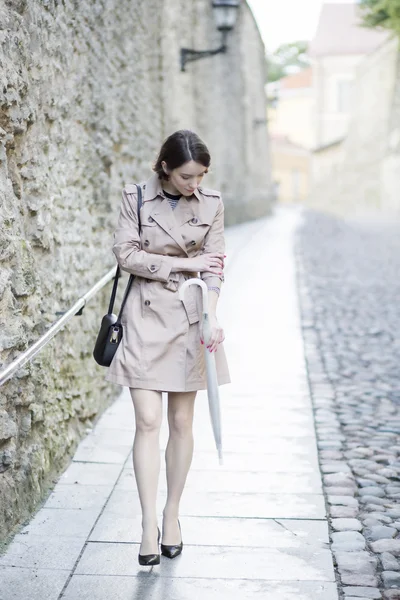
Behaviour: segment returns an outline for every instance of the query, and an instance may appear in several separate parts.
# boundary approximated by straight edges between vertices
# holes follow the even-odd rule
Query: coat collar
[[[161,181],[156,173],[149,178],[145,184],[144,197],[144,202],[156,199],[158,195],[159,196],[165,199],[165,195],[163,190]],[[189,199],[194,197],[201,202],[201,194],[198,188],[193,192],[193,195],[188,197]]]

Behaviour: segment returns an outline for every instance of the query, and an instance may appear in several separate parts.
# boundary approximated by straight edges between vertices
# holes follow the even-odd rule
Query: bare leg
[[[133,464],[142,512],[142,540],[139,553],[144,555],[159,553],[157,542],[157,523],[156,502],[160,465],[159,435],[162,419],[162,396],[160,392],[137,389],[130,389],[135,411],[136,429],[133,447]]]
[[[168,393],[168,410],[169,438],[166,451],[167,486],[168,490],[167,501],[163,513],[163,534],[162,543],[166,545],[173,545],[181,543],[181,536],[178,524],[179,510],[179,504],[193,456],[193,434],[192,430],[194,407],[196,392],[186,393]]]

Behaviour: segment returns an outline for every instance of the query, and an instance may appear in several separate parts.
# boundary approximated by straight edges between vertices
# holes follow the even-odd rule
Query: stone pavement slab
[[[61,477],[58,483],[65,485],[74,485],[78,484],[83,485],[107,486],[112,487],[118,478],[121,468],[121,466],[117,464],[93,464],[89,462],[79,462],[74,460]],[[130,448],[126,450],[126,456],[129,452]]]
[[[264,454],[232,453],[224,452],[224,465],[221,467],[215,459],[215,454],[212,450],[211,452],[197,452],[193,459],[192,470],[202,470],[223,472],[227,469],[232,470],[248,472],[262,472],[269,473],[274,472],[304,472],[308,473],[313,472],[318,465],[316,458],[312,457],[305,457],[287,454]]]
[[[317,549],[310,547],[285,551],[267,547],[195,546],[185,545],[185,550],[179,558],[172,561],[163,560],[159,570],[159,577],[169,576],[188,578],[205,577],[212,579],[259,579],[288,581],[292,580],[311,581],[326,581],[326,576],[331,567],[331,554],[329,549]],[[75,572],[79,574],[100,575],[135,575],[144,569],[138,565],[137,558],[139,544],[88,543]]]
[[[72,570],[82,548],[82,538],[77,538],[65,537],[61,538],[42,535],[26,535],[20,534],[15,536],[5,556],[0,557],[0,566],[10,567],[55,569]]]
[[[276,493],[232,492],[194,491],[190,490],[185,490],[181,503],[181,514],[188,516],[201,516],[281,518],[300,518],[323,519],[325,514],[324,500],[322,494],[292,494]],[[115,490],[110,499],[103,513],[101,518],[110,513],[121,516],[126,515],[134,516],[141,513],[138,493]],[[166,498],[166,493],[161,491],[158,495],[158,509],[161,514]]]
[[[41,569],[0,567],[0,600],[52,600],[58,598],[70,574],[70,570]]]
[[[284,548],[289,549],[307,547],[312,547],[316,550],[320,548],[326,548],[329,542],[327,524],[322,521],[316,521],[288,519],[231,518],[197,517],[181,517],[182,528],[185,532],[185,544],[193,545],[218,546],[257,547]],[[104,518],[100,519],[90,537],[90,541],[111,542],[123,542],[130,543],[134,541],[139,542],[141,529],[141,517],[119,517],[110,513]]]
[[[72,463],[63,475],[44,506],[17,538],[0,564],[4,576],[0,581],[0,600],[103,600],[222,600],[260,598],[264,600],[338,600],[323,495],[298,309],[293,251],[293,235],[299,223],[298,214],[281,210],[273,218],[233,228],[227,232],[226,284],[221,298],[220,317],[227,334],[226,347],[233,383],[220,389],[223,419],[224,466],[219,465],[210,426],[206,393],[200,393],[196,403],[195,426],[195,455],[182,502],[181,521],[185,547],[182,555],[173,561],[162,558],[160,566],[149,570],[139,567],[137,560],[141,530],[139,504],[131,466],[131,445],[134,428],[134,417],[129,394],[125,390],[79,447]],[[161,474],[158,508],[160,517],[166,492],[164,469]],[[163,450],[168,439],[165,421],[160,439]],[[33,581],[31,594],[27,594],[29,578]]]
[[[100,509],[102,508],[111,492],[111,487],[107,486],[97,486],[77,484],[72,486],[58,483],[49,497],[46,503],[46,508],[53,509],[77,509],[81,510]]]
[[[114,577],[102,576],[100,586],[98,576],[74,575],[63,598],[67,600],[113,600],[231,600],[235,598],[242,600],[252,600],[256,599],[269,600],[337,600],[337,588],[335,583],[319,582],[291,582],[256,580],[230,580],[201,578],[185,579],[173,577],[161,577],[154,573],[144,574],[142,576],[134,577]]]
[[[206,489],[211,492],[235,492],[242,489],[249,493],[302,493],[306,494],[312,493],[321,494],[321,484],[320,479],[315,472],[307,473],[286,472],[270,473],[266,477],[264,472],[249,472],[225,471],[214,473],[207,471],[197,470],[190,473],[185,486],[185,493],[190,490],[199,491]],[[133,470],[125,469],[115,489],[129,491],[135,491],[136,487]],[[166,477],[161,473],[159,488],[162,493],[166,491]]]
[[[34,535],[45,536],[49,538],[79,538],[86,539],[97,520],[101,512],[101,508],[88,510],[76,509],[56,509],[48,508],[46,504],[30,522],[28,525],[23,528],[21,533],[25,535],[29,534]]]

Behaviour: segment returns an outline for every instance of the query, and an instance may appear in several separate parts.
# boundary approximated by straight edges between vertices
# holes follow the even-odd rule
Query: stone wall
[[[375,216],[379,213],[382,218],[400,217],[400,200],[398,191],[400,183],[400,67],[398,41],[393,39],[385,43],[363,61],[358,69],[355,84],[354,109],[350,120],[348,134],[342,143],[334,149],[330,168],[327,152],[315,155],[314,168],[319,174],[309,202],[311,206],[341,214],[363,216]]]
[[[112,233],[117,217],[121,188],[125,183],[147,178],[161,141],[176,128],[187,127],[198,131],[210,147],[214,162],[206,185],[223,189],[228,223],[269,212],[270,176],[264,93],[264,49],[250,9],[243,2],[236,31],[229,37],[229,53],[188,65],[186,73],[180,73],[179,50],[181,45],[202,49],[219,45],[220,40],[212,19],[211,3],[207,0],[83,0],[78,4],[70,0],[16,0],[0,6],[0,364],[7,364],[34,341],[115,263],[111,251]],[[91,353],[101,315],[105,312],[109,288],[95,298],[35,359],[0,389],[0,539],[4,540],[13,528],[33,511],[57,474],[68,461],[82,435],[119,390],[103,382],[105,370],[95,365]]]

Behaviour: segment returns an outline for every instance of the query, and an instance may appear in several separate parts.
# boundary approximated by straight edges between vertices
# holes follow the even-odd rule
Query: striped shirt
[[[164,190],[164,193],[173,211],[175,209],[177,205],[180,198],[181,198],[181,194],[177,195],[174,195],[169,193]]]

